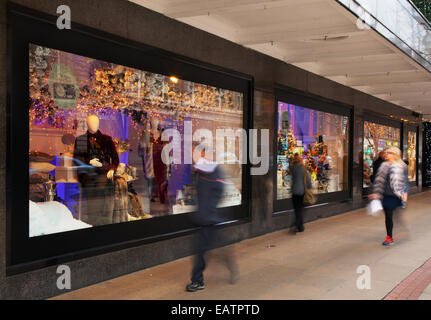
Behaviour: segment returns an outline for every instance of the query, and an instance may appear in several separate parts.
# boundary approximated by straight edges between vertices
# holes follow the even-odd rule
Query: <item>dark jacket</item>
[[[402,202],[401,201],[404,193],[408,193],[409,190],[408,175],[407,167],[404,162],[394,162],[396,163],[383,162],[378,171],[373,186],[373,193],[379,195],[383,197],[382,203],[384,208],[394,208],[402,206]]]
[[[374,181],[377,175],[377,173],[381,165],[384,161],[379,155],[378,159],[375,160],[373,164],[373,172],[370,178],[371,182],[374,183]]]
[[[307,189],[311,189],[312,185],[311,180],[309,175],[306,171],[303,165],[296,163],[292,166],[292,195],[296,195],[301,196],[305,194],[304,176],[304,172],[306,174],[305,179],[306,177]]]
[[[77,136],[75,143],[74,152],[74,157],[88,165],[93,158],[98,158],[102,165],[100,168],[94,168],[94,171],[99,174],[106,174],[110,170],[116,170],[119,164],[119,158],[115,146],[111,137],[103,134],[98,130],[94,135],[87,131],[85,135]],[[78,178],[81,182],[82,175],[89,173],[87,168],[82,170],[78,170]]]
[[[207,226],[216,224],[222,222],[223,220],[219,215],[219,211],[217,206],[222,197],[224,186],[227,182],[223,179],[220,168],[217,166],[213,172],[206,172],[197,170],[197,197],[198,207],[197,212],[192,215],[192,222],[201,226]]]

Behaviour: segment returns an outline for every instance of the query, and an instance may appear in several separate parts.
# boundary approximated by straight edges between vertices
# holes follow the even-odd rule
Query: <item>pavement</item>
[[[431,301],[431,192],[424,192],[410,197],[407,208],[400,213],[409,232],[407,237],[403,237],[392,246],[386,247],[380,245],[385,237],[385,223],[383,214],[377,217],[367,216],[364,208],[306,224],[304,233],[293,234],[286,229],[243,241],[226,248],[234,251],[240,272],[240,279],[234,284],[229,283],[229,272],[222,263],[223,249],[213,250],[205,275],[205,289],[191,293],[184,290],[188,282],[192,265],[192,257],[187,257],[57,296],[54,300],[120,299],[135,300],[231,300],[235,299],[248,300],[295,300],[299,299],[334,300],[418,299]]]
[[[419,300],[431,300],[431,285],[428,285],[428,286],[423,292],[418,299]]]

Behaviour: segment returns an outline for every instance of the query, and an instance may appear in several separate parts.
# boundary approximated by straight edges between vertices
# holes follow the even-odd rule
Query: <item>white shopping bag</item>
[[[375,216],[379,216],[380,213],[383,209],[382,205],[381,200],[374,199],[368,204],[367,209],[367,215]]]

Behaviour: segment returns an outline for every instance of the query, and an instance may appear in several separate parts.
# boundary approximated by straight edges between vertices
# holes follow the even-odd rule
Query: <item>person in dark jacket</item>
[[[378,170],[383,162],[385,161],[385,153],[384,151],[380,151],[377,158],[373,163],[373,172],[370,178],[372,184],[373,183],[374,183],[375,178],[377,174]]]
[[[197,212],[192,215],[193,222],[200,227],[197,237],[198,252],[194,262],[191,278],[191,283],[187,285],[186,290],[192,292],[204,289],[204,282],[203,273],[206,267],[205,253],[210,250],[214,236],[215,229],[215,225],[223,221],[219,215],[219,211],[217,206],[222,197],[224,186],[228,181],[224,180],[220,167],[215,163],[208,161],[201,157],[194,167],[197,175],[197,197],[198,207]],[[225,255],[227,266],[231,272],[231,282],[234,283],[238,277],[238,271],[232,255]]]
[[[295,232],[303,232],[305,229],[303,223],[303,215],[305,187],[309,189],[312,187],[310,177],[303,165],[303,161],[300,155],[297,152],[294,156],[292,170],[291,168],[292,178],[292,197],[293,205],[295,210],[295,214],[296,220],[295,219],[296,228]]]

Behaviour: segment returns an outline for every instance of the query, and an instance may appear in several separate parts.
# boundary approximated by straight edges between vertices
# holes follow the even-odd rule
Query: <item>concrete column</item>
[[[273,157],[276,156],[273,147],[273,141],[276,128],[274,128],[274,119],[277,115],[274,111],[274,101],[275,97],[273,92],[258,90],[254,90],[253,119],[252,127],[259,130],[265,129],[269,129],[269,169],[267,175],[257,176],[251,176],[252,184],[252,195],[249,204],[251,208],[252,220],[252,235],[262,234],[270,231],[272,227],[273,219],[272,220],[273,208],[273,194],[274,190],[273,181],[273,176],[275,168],[273,166]],[[260,137],[258,140],[258,147],[260,144]]]

